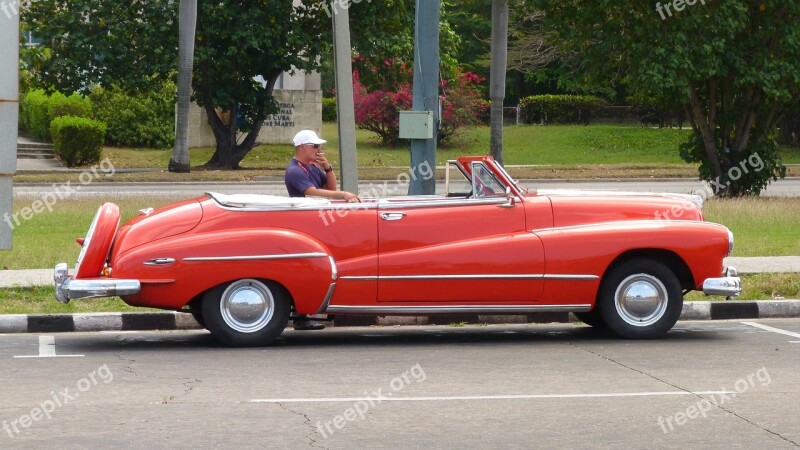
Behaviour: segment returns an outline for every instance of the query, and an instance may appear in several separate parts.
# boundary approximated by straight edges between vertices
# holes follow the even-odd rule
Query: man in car
[[[293,140],[295,148],[295,156],[290,162],[285,173],[285,183],[290,197],[298,197],[313,196],[344,200],[348,202],[360,202],[360,198],[355,194],[337,189],[337,180],[331,165],[325,157],[321,147],[328,141],[321,139],[313,130],[302,130],[296,134]],[[293,325],[295,330],[319,330],[324,328],[323,324],[311,321],[307,315],[293,315]]]
[[[313,196],[344,200],[348,202],[360,202],[359,197],[355,194],[337,189],[337,179],[331,165],[327,160],[320,146],[328,141],[319,138],[313,130],[302,130],[296,134],[293,140],[295,147],[295,155],[288,165],[285,175],[285,183],[290,196],[295,197]]]

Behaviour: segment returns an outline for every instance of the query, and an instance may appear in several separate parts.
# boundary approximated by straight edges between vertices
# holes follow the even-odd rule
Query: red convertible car
[[[724,226],[703,221],[701,197],[688,195],[577,191],[530,191],[518,185],[492,157],[463,157],[448,164],[446,194],[366,199],[361,203],[347,203],[316,198],[294,198],[260,195],[226,195],[213,193],[141,213],[119,227],[120,209],[110,202],[101,206],[87,232],[72,276],[63,262],[55,267],[56,299],[64,303],[77,298],[119,296],[129,305],[189,312],[218,339],[231,346],[265,345],[281,334],[292,314],[361,315],[424,315],[462,313],[499,314],[569,311],[588,324],[609,329],[625,339],[657,338],[666,334],[680,317],[684,293],[698,289],[710,295],[735,296],[742,290],[735,269],[723,267],[723,260],[733,249],[733,234]]]

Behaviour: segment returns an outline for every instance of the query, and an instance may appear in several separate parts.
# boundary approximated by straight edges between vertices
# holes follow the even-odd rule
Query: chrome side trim
[[[322,314],[326,312],[328,308],[329,303],[333,295],[335,289],[336,283],[331,283],[327,292],[320,307],[315,314]]]
[[[595,275],[559,274],[550,274],[542,276],[545,279],[560,279],[583,280],[592,280],[599,279],[600,276]]]
[[[359,314],[392,315],[454,313],[505,314],[547,312],[587,312],[591,310],[591,304],[572,304],[570,305],[512,305],[484,306],[464,305],[442,306],[360,306],[332,305],[327,307],[326,313]]]
[[[338,277],[338,269],[336,265],[335,259],[331,256],[328,256],[329,261],[331,266],[331,276],[333,281],[336,281]]]
[[[274,255],[259,255],[237,256],[226,256],[204,257],[193,257],[183,258],[183,261],[230,261],[253,260],[269,260],[292,259],[329,257],[326,253],[317,252],[313,253],[284,254]]]
[[[445,207],[464,206],[485,205],[502,204],[506,202],[506,197],[496,197],[485,199],[469,199],[445,198],[435,199],[428,201],[396,201],[392,202],[382,199],[379,202],[379,210],[422,208],[428,207],[433,208]]]
[[[467,279],[559,279],[582,280],[592,280],[599,279],[599,276],[593,275],[551,274],[553,275],[539,274],[466,274],[462,275],[419,275],[397,276],[342,276],[341,280],[426,280]]]

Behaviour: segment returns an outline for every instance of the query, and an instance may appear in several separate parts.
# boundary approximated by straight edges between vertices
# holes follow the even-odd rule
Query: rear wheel
[[[202,298],[201,315],[206,327],[214,337],[227,345],[241,347],[266,345],[279,336],[287,325],[291,307],[288,294],[277,284],[254,279],[243,279],[219,286],[206,292]]]
[[[650,339],[664,336],[676,323],[680,315],[683,302],[681,286],[677,276],[665,265],[657,261],[646,259],[635,259],[626,262],[611,270],[601,285],[598,305],[601,318],[615,334],[628,339]]]
[[[591,326],[595,328],[607,328],[607,326],[603,320],[600,313],[600,308],[596,306],[594,310],[587,312],[583,312],[573,313],[579,320],[587,325]]]

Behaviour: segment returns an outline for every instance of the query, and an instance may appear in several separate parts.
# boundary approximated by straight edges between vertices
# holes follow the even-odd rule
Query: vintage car
[[[282,333],[292,313],[314,315],[349,315],[522,314],[540,312],[571,312],[590,326],[606,327],[623,338],[644,339],[664,336],[679,319],[685,292],[698,289],[710,295],[737,296],[742,288],[734,268],[723,268],[723,260],[733,249],[733,234],[724,226],[703,221],[701,197],[689,195],[578,191],[529,191],[518,184],[490,157],[463,157],[448,163],[445,194],[362,199],[358,204],[315,198],[295,198],[261,195],[227,195],[212,193],[156,209],[141,210],[139,215],[119,227],[120,210],[111,202],[100,206],[84,240],[72,276],[63,262],[55,267],[56,299],[65,303],[78,298],[119,296],[129,305],[189,312],[218,339],[231,346],[266,345]]]

